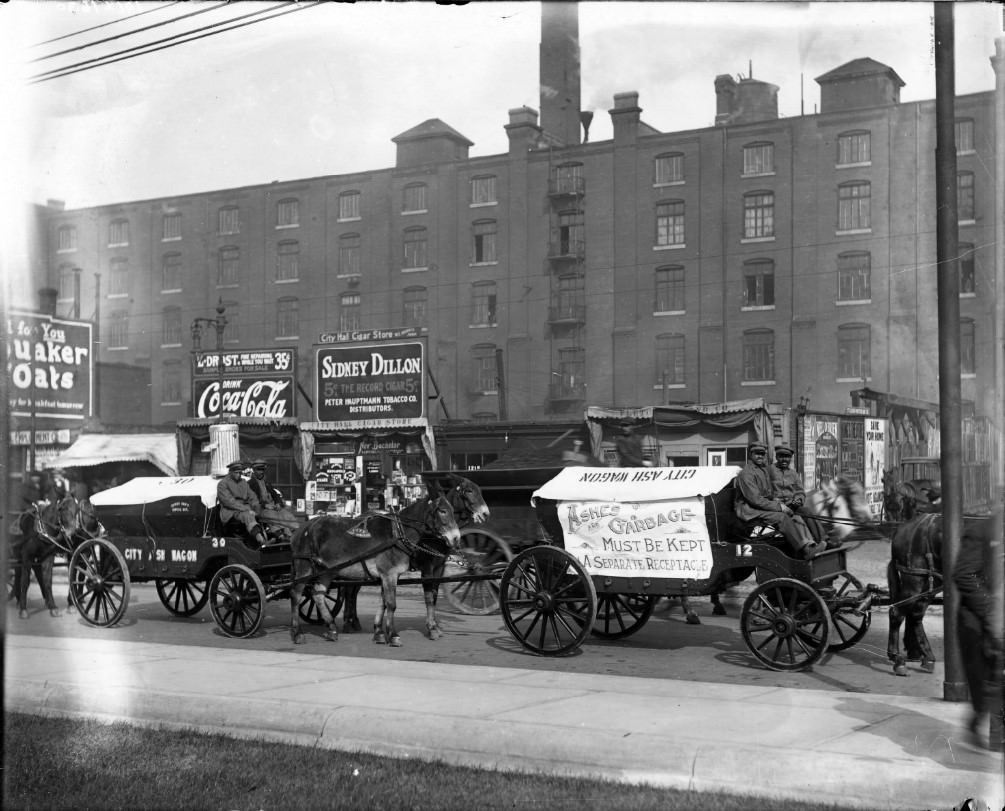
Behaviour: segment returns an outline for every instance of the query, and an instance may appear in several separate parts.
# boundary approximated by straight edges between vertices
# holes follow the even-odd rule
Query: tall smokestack
[[[540,121],[542,130],[563,145],[574,145],[580,143],[581,86],[580,81],[580,55],[578,25],[578,5],[574,2],[545,2],[541,4],[542,14],[540,53]]]

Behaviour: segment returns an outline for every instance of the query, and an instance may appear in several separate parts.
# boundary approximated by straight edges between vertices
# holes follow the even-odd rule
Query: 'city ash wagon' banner
[[[296,350],[291,348],[216,352],[212,351],[196,352],[193,367],[193,388],[194,412],[196,417],[215,417],[222,413],[245,417],[276,419],[295,416],[295,401]],[[220,376],[221,358],[223,371]]]
[[[9,401],[10,413],[15,416],[30,416],[33,408],[36,417],[76,420],[82,420],[92,415],[93,377],[92,323],[64,320],[37,313],[10,311],[6,317],[7,371],[10,382]]]
[[[711,576],[712,554],[703,501],[696,498],[634,503],[562,501],[558,507],[558,516],[563,530],[566,550],[577,558],[590,575],[705,580]]]
[[[424,417],[425,408],[425,375],[424,342],[415,342],[323,347],[317,348],[315,409],[317,422],[332,422],[410,418]]]

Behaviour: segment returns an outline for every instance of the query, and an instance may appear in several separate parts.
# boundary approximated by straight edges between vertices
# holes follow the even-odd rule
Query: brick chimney
[[[538,125],[538,112],[531,108],[524,106],[509,110],[509,123],[504,126],[509,140],[509,152],[511,156],[523,154],[534,147],[540,139],[541,129]]]
[[[553,140],[563,145],[578,145],[581,141],[581,125],[580,121],[581,101],[580,56],[578,25],[578,5],[574,2],[549,2],[542,2],[541,39],[539,50],[541,129]]]

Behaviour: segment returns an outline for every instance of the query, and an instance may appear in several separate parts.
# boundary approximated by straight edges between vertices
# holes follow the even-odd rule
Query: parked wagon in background
[[[749,650],[763,665],[776,670],[801,670],[817,662],[825,652],[846,649],[862,639],[870,626],[870,608],[887,598],[879,587],[865,586],[847,571],[845,549],[831,549],[810,560],[794,560],[765,533],[754,536],[733,517],[733,481],[740,468],[719,466],[667,468],[564,468],[532,494],[537,515],[551,543],[529,545],[508,563],[499,585],[500,606],[507,629],[526,649],[547,656],[567,654],[578,648],[590,634],[609,639],[627,638],[645,625],[658,598],[710,595],[727,583],[754,574],[757,585],[745,600],[740,617],[741,631]]]

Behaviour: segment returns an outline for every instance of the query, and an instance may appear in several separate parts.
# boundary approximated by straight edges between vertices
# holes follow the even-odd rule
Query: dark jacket
[[[805,493],[801,475],[790,467],[784,471],[772,463],[768,468],[773,490],[774,497],[793,508],[801,507],[805,500]]]
[[[773,496],[773,487],[767,467],[761,467],[749,461],[736,477],[736,499],[735,508],[737,517],[744,521],[748,521],[771,514],[783,512],[781,503]]]
[[[261,504],[248,483],[243,479],[236,482],[228,475],[219,481],[217,489],[217,496],[220,507],[220,516],[221,522],[225,523],[239,513],[250,511],[258,515],[261,509]]]

